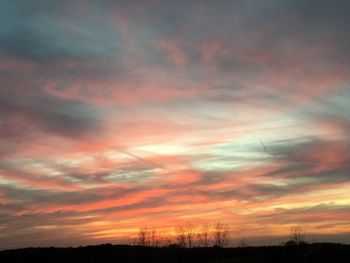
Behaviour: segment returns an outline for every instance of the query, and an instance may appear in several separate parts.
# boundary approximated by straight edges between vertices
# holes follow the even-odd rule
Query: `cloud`
[[[118,34],[107,24],[100,23],[92,16],[86,16],[83,18],[76,13],[80,13],[79,4],[70,5],[71,11],[65,10],[58,4],[49,5],[43,1],[37,1],[24,4],[17,1],[6,1],[2,4],[3,8],[2,23],[0,29],[1,34],[0,43],[0,49],[4,55],[24,58],[37,61],[46,60],[74,59],[77,58],[83,59],[104,56],[116,51],[118,46]]]
[[[34,1],[2,1],[0,11],[0,179],[1,228],[0,242],[15,244],[20,240],[31,240],[30,244],[66,244],[127,237],[126,232],[145,224],[168,229],[187,219],[199,224],[204,218],[214,222],[222,220],[237,228],[237,235],[259,238],[264,235],[286,236],[292,223],[298,222],[306,224],[314,231],[321,229],[323,234],[349,232],[349,226],[344,223],[348,217],[349,165],[349,70],[348,3],[344,1],[319,1],[315,4],[304,1],[165,1],[130,2],[126,1]]]
[[[42,96],[13,96],[9,93],[5,92],[0,95],[0,113],[2,117],[0,130],[1,140],[4,144],[1,150],[4,154],[9,153],[23,147],[40,141],[39,134],[43,134],[43,136],[56,136],[72,140],[89,136],[96,136],[101,130],[101,125],[98,112],[79,102],[75,102]]]
[[[332,221],[343,221],[342,213],[349,213],[350,207],[345,205],[343,206],[337,205],[330,203],[321,203],[311,207],[304,207],[292,209],[277,209],[273,212],[269,214],[260,216],[256,221],[270,221],[273,217],[276,223],[287,224],[305,224],[309,222],[315,223],[315,217],[319,218],[317,224],[322,223],[319,221],[325,221],[326,223]]]

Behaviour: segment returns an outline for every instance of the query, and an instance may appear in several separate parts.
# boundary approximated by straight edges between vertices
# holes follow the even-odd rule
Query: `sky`
[[[0,5],[0,248],[55,245],[60,246],[122,242],[135,235],[141,225],[170,232],[177,225],[189,222],[198,226],[205,221],[226,223],[230,228],[232,240],[244,238],[251,244],[270,244],[286,240],[293,225],[304,225],[309,241],[350,242],[350,68],[349,1],[262,0],[176,1],[147,0],[143,1],[81,0],[74,1],[28,0],[1,0]]]

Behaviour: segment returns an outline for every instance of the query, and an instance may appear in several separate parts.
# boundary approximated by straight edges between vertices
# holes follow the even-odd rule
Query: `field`
[[[8,263],[17,262],[22,262],[77,263],[82,262],[86,263],[93,262],[152,262],[156,263],[185,262],[241,263],[280,262],[334,262],[336,263],[349,262],[350,256],[350,245],[321,243],[298,246],[277,246],[255,247],[231,248],[194,248],[188,249],[172,247],[157,248],[147,247],[104,244],[106,245],[91,246],[72,248],[30,248],[0,251],[0,262]]]

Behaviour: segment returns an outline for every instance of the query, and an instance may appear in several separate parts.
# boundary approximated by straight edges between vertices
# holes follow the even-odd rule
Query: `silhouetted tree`
[[[210,242],[209,235],[209,226],[207,222],[207,221],[203,223],[203,224],[199,229],[199,231],[197,235],[198,237],[198,242],[199,246],[205,247],[209,247]]]
[[[304,242],[304,237],[305,239],[306,233],[304,227],[299,225],[300,226],[295,226],[291,228],[291,234],[292,240],[293,240],[298,243],[300,243]]]
[[[155,247],[159,245],[159,241],[157,231],[154,227],[153,229],[149,231],[149,240],[150,246]]]
[[[191,248],[192,246],[193,248],[194,242],[194,228],[192,224],[190,223],[192,222],[188,222],[185,226],[186,236],[187,243],[187,247]]]
[[[219,247],[224,247],[228,242],[228,236],[229,232],[228,227],[226,224],[220,223],[216,223],[215,227],[214,228],[213,236],[214,246]]]
[[[141,227],[140,226],[137,238],[136,244],[142,246],[148,246],[150,244],[149,239],[149,229],[145,226]]]
[[[176,244],[180,247],[185,248],[186,246],[186,230],[184,226],[183,225],[179,225],[175,227],[175,234]]]
[[[306,232],[304,227],[300,225],[296,225],[296,226],[291,227],[290,232],[290,240],[286,242],[285,246],[286,245],[288,246],[295,245],[301,245],[306,244],[305,240]]]

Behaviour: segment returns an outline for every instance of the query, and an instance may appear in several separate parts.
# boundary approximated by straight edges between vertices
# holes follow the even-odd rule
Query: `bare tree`
[[[214,246],[220,247],[224,247],[228,242],[228,238],[229,230],[227,225],[222,223],[216,223],[215,227],[214,228],[213,236]]]
[[[186,240],[187,240],[186,231],[185,227],[183,225],[179,225],[175,227],[175,234],[176,244],[180,247],[185,248],[187,243]]]
[[[296,226],[291,227],[290,232],[290,242],[292,242],[296,245],[306,244],[304,243],[306,243],[304,239],[305,239],[306,233],[305,229],[304,227],[300,225],[296,225]]]
[[[194,242],[194,228],[192,224],[190,223],[192,222],[188,222],[185,226],[186,234],[187,243],[187,247],[191,248],[192,246],[193,248]]]
[[[201,227],[199,229],[199,233],[197,234],[198,238],[198,240],[199,246],[205,247],[209,247],[210,242],[209,237],[209,226],[206,220]]]
[[[159,236],[156,229],[154,227],[153,229],[149,231],[150,246],[155,247],[159,245],[160,239],[159,241]]]
[[[142,246],[148,246],[149,244],[149,229],[145,226],[141,227],[140,226],[137,238],[136,244]]]

